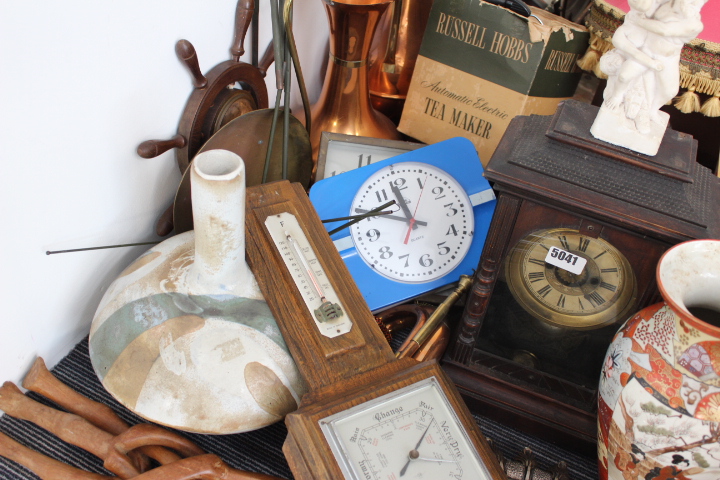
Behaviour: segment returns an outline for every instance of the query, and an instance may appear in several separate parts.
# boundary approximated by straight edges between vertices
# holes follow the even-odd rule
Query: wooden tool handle
[[[244,40],[252,19],[255,8],[254,0],[239,0],[236,7],[234,40],[230,49],[233,61],[240,61],[241,56],[245,53],[244,44]]]
[[[139,156],[147,159],[156,157],[173,148],[182,148],[187,145],[187,141],[183,136],[178,134],[167,140],[148,140],[143,142],[137,147],[136,151]]]
[[[125,422],[108,406],[85,397],[66,385],[55,377],[47,368],[43,359],[38,357],[23,381],[23,387],[44,396],[69,412],[82,417],[95,426],[113,435],[119,435],[113,440],[114,450],[119,443],[131,441],[134,446],[120,450],[125,454],[136,448],[140,448],[141,452],[162,464],[166,464],[177,460],[182,457],[159,445],[163,445],[175,449],[185,456],[204,454],[203,450],[177,434],[172,434],[174,441],[167,440],[163,443],[157,440],[159,436],[154,429],[161,428],[154,426],[145,429],[142,424],[131,427]],[[134,440],[141,434],[149,435],[150,431],[156,433],[151,437],[157,441],[142,441]],[[167,430],[159,429],[169,434]]]
[[[193,45],[187,40],[181,39],[176,43],[175,50],[178,57],[185,65],[193,78],[193,85],[198,89],[203,88],[207,85],[208,81],[206,77],[201,72],[196,52]]]
[[[258,68],[263,78],[265,78],[267,71],[275,60],[274,55],[274,46],[272,41],[269,43],[258,64]]]
[[[163,237],[171,233],[174,228],[174,204],[172,204],[161,214],[156,223],[155,229],[158,236]]]
[[[214,480],[282,480],[276,477],[258,473],[245,472],[228,467],[216,454],[206,454],[204,455],[186,458],[173,463],[156,468],[137,477],[133,480],[164,480],[168,479],[177,480],[189,480],[193,479]]]
[[[57,379],[47,368],[43,359],[38,357],[23,380],[22,386],[47,398],[66,410],[82,417],[97,427],[113,435],[117,435],[127,430],[130,426],[117,416],[111,408],[81,395]]]
[[[153,424],[138,424],[131,427],[121,434],[117,436],[113,442],[113,450],[122,454],[126,454],[137,448],[153,445],[167,447],[176,451],[183,457],[188,457],[206,454],[204,450],[189,440],[177,433]]]
[[[10,382],[5,382],[0,389],[0,410],[13,417],[31,422],[55,435],[66,442],[79,447],[104,460],[110,451],[113,435],[96,427],[78,415],[59,411],[41,404],[24,395],[16,385]],[[146,465],[132,465],[128,462],[124,462],[121,469],[112,472],[124,479],[139,475]]]
[[[34,451],[20,444],[4,434],[0,433],[0,455],[9,459],[25,467],[30,470],[42,479],[63,480],[111,480],[117,478],[84,471],[61,462]]]

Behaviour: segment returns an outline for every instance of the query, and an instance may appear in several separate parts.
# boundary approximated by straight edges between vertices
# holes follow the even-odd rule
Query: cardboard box
[[[526,18],[509,10],[481,0],[435,0],[424,35],[399,126],[400,131],[422,142],[432,143],[459,136],[469,138],[477,148],[482,163],[486,166],[513,116],[534,114],[552,115],[560,101],[573,96],[582,73],[575,63],[588,47],[589,35],[586,28],[545,11],[531,7],[534,16]]]

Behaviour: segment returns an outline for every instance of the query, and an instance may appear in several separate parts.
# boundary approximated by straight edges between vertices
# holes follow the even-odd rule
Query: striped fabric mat
[[[230,435],[208,435],[181,433],[193,441],[207,452],[217,454],[230,466],[244,470],[263,473],[286,479],[293,478],[281,449],[287,433],[284,423],[280,422],[253,432]],[[596,460],[561,449],[539,439],[506,427],[488,418],[476,416],[476,420],[484,434],[491,439],[507,459],[517,459],[524,447],[530,447],[535,454],[539,468],[548,469],[560,461],[568,463],[568,472],[571,480],[593,480],[597,478]],[[78,448],[68,444],[31,423],[3,415],[0,419],[0,431],[33,450],[87,471],[109,475],[98,458]],[[102,387],[92,368],[88,354],[88,343],[87,338],[75,347],[52,371],[61,381],[88,398],[107,404],[124,420],[130,424],[140,423],[144,421],[116,402]],[[11,480],[38,479],[33,473],[15,463],[0,456],[0,478]],[[57,408],[53,403],[29,391],[28,396],[44,404]]]

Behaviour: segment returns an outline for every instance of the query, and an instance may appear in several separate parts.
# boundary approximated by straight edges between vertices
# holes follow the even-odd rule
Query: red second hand
[[[415,219],[415,215],[419,206],[420,201],[422,197],[426,183],[427,183],[428,175],[426,175],[426,179],[422,186],[420,194],[417,201],[415,209],[409,223],[409,227],[403,244],[408,244],[412,229],[416,221]]]

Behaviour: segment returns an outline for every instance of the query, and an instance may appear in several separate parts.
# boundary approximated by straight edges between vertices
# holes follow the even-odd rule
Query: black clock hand
[[[396,220],[397,221],[401,221],[408,224],[408,220],[406,218],[395,215],[387,215],[382,215],[380,218]],[[418,220],[417,219],[414,225],[427,226],[427,222]],[[363,213],[367,213],[369,210],[357,208],[356,207],[355,212],[360,214]]]
[[[431,426],[435,419],[433,418],[428,424],[428,425],[414,449],[409,452],[408,459],[406,463],[399,473],[399,476],[404,476],[411,461],[415,459],[419,458],[419,454],[418,450]]]
[[[406,218],[409,223],[413,216],[408,207],[402,194],[397,186],[391,183],[391,189],[396,198],[398,203],[406,217]]]

